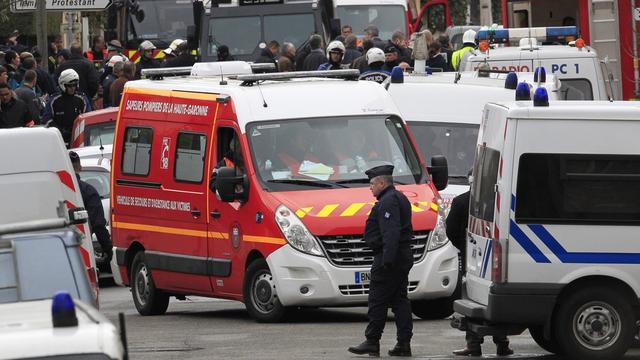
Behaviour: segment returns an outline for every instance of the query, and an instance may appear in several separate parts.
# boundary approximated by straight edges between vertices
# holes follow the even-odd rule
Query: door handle
[[[215,210],[210,212],[211,217],[216,219],[219,218],[220,218],[221,214],[219,211]]]
[[[201,213],[201,211],[196,209],[195,209],[191,211],[192,216],[195,217],[200,217]]]

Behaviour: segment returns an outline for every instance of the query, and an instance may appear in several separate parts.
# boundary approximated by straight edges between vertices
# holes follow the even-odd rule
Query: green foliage
[[[468,13],[469,0],[449,0],[449,4],[451,11],[452,21],[454,25],[465,25]]]

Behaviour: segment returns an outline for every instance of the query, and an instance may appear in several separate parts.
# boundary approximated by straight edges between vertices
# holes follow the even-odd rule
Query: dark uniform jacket
[[[470,192],[468,191],[454,198],[451,204],[448,215],[446,219],[446,235],[455,247],[462,252],[465,252],[466,242],[466,238],[469,215]]]
[[[79,185],[85,208],[89,215],[89,222],[91,227],[102,226],[106,226],[106,221],[102,204],[101,198],[99,194],[95,188],[91,185],[81,180],[79,176],[76,174]]]
[[[77,92],[73,95],[63,94],[56,94],[52,96],[46,106],[43,118],[43,122],[45,123],[49,120],[53,119],[53,126],[59,129],[64,139],[65,143],[69,143],[71,139],[71,133],[73,122],[77,117],[77,116],[86,112],[91,111],[91,107],[85,95]]]
[[[33,118],[31,113],[27,105],[22,101],[20,99],[12,98],[8,103],[0,105],[0,128],[7,128],[22,127],[28,124]]]
[[[78,74],[79,77],[78,90],[86,94],[89,98],[93,98],[97,94],[99,82],[99,76],[93,64],[88,60],[81,56],[73,55],[70,59],[61,64],[56,70],[55,75],[55,83],[64,70],[71,69],[75,70]]]
[[[399,260],[399,249],[410,246],[412,236],[411,211],[411,206],[406,196],[396,190],[394,186],[389,186],[379,194],[377,202],[372,209],[366,222],[365,228],[364,239],[366,243],[373,251],[376,256],[382,255],[382,264],[388,267],[394,267]]]
[[[321,49],[313,49],[309,54],[304,61],[303,67],[302,71],[313,71],[318,70],[319,66],[324,63],[328,62],[328,60]]]
[[[192,56],[189,52],[185,52],[173,58],[167,60],[162,66],[165,67],[169,68],[176,67],[184,67],[191,66],[195,63],[195,59],[193,55]]]
[[[140,79],[141,77],[141,71],[144,69],[156,68],[159,67],[160,63],[155,59],[149,59],[143,55],[142,55],[139,62],[136,64],[135,79]]]

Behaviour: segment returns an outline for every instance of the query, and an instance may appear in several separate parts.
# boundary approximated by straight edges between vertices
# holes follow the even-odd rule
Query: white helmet
[[[463,35],[463,44],[470,43],[475,43],[476,33],[477,32],[469,28]]]
[[[152,50],[156,49],[156,47],[151,41],[147,40],[144,40],[139,46],[139,50],[141,51]]]
[[[63,71],[62,71],[59,77],[58,82],[59,86],[64,93],[66,89],[65,85],[75,83],[77,84],[79,81],[79,76],[78,74],[75,70],[71,69],[67,69]]]
[[[385,62],[385,55],[382,49],[375,47],[373,47],[367,51],[366,56],[367,62],[369,65],[376,62]]]
[[[113,68],[116,63],[125,61],[124,57],[123,57],[119,55],[113,55],[109,60],[107,64],[109,68],[110,67]]]
[[[329,43],[326,50],[328,55],[331,52],[339,52],[343,54],[346,52],[344,44],[340,41],[336,40]]]

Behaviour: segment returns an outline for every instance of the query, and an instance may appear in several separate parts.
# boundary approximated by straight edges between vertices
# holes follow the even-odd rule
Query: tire
[[[544,326],[542,325],[535,326],[529,327],[529,331],[533,339],[541,348],[550,353],[555,354],[560,354],[559,347],[557,340],[552,336],[551,340],[544,337]]]
[[[452,295],[451,297],[434,299],[412,301],[411,304],[413,314],[424,320],[436,320],[443,319],[453,314],[453,302],[458,298]]]
[[[165,313],[168,307],[170,295],[156,288],[150,269],[145,261],[144,251],[140,251],[135,256],[132,263],[131,272],[131,290],[134,303],[136,308],[140,315],[146,316],[155,315],[161,315]]]
[[[243,290],[244,304],[250,316],[259,322],[269,323],[282,322],[288,310],[280,303],[276,290],[272,275],[267,263],[263,258],[252,262],[246,270]]]
[[[554,318],[554,330],[560,351],[570,359],[588,360],[593,359],[617,359],[623,356],[630,346],[634,338],[635,318],[630,299],[621,292],[613,288],[596,285],[592,287],[579,289],[565,297],[562,301]]]

